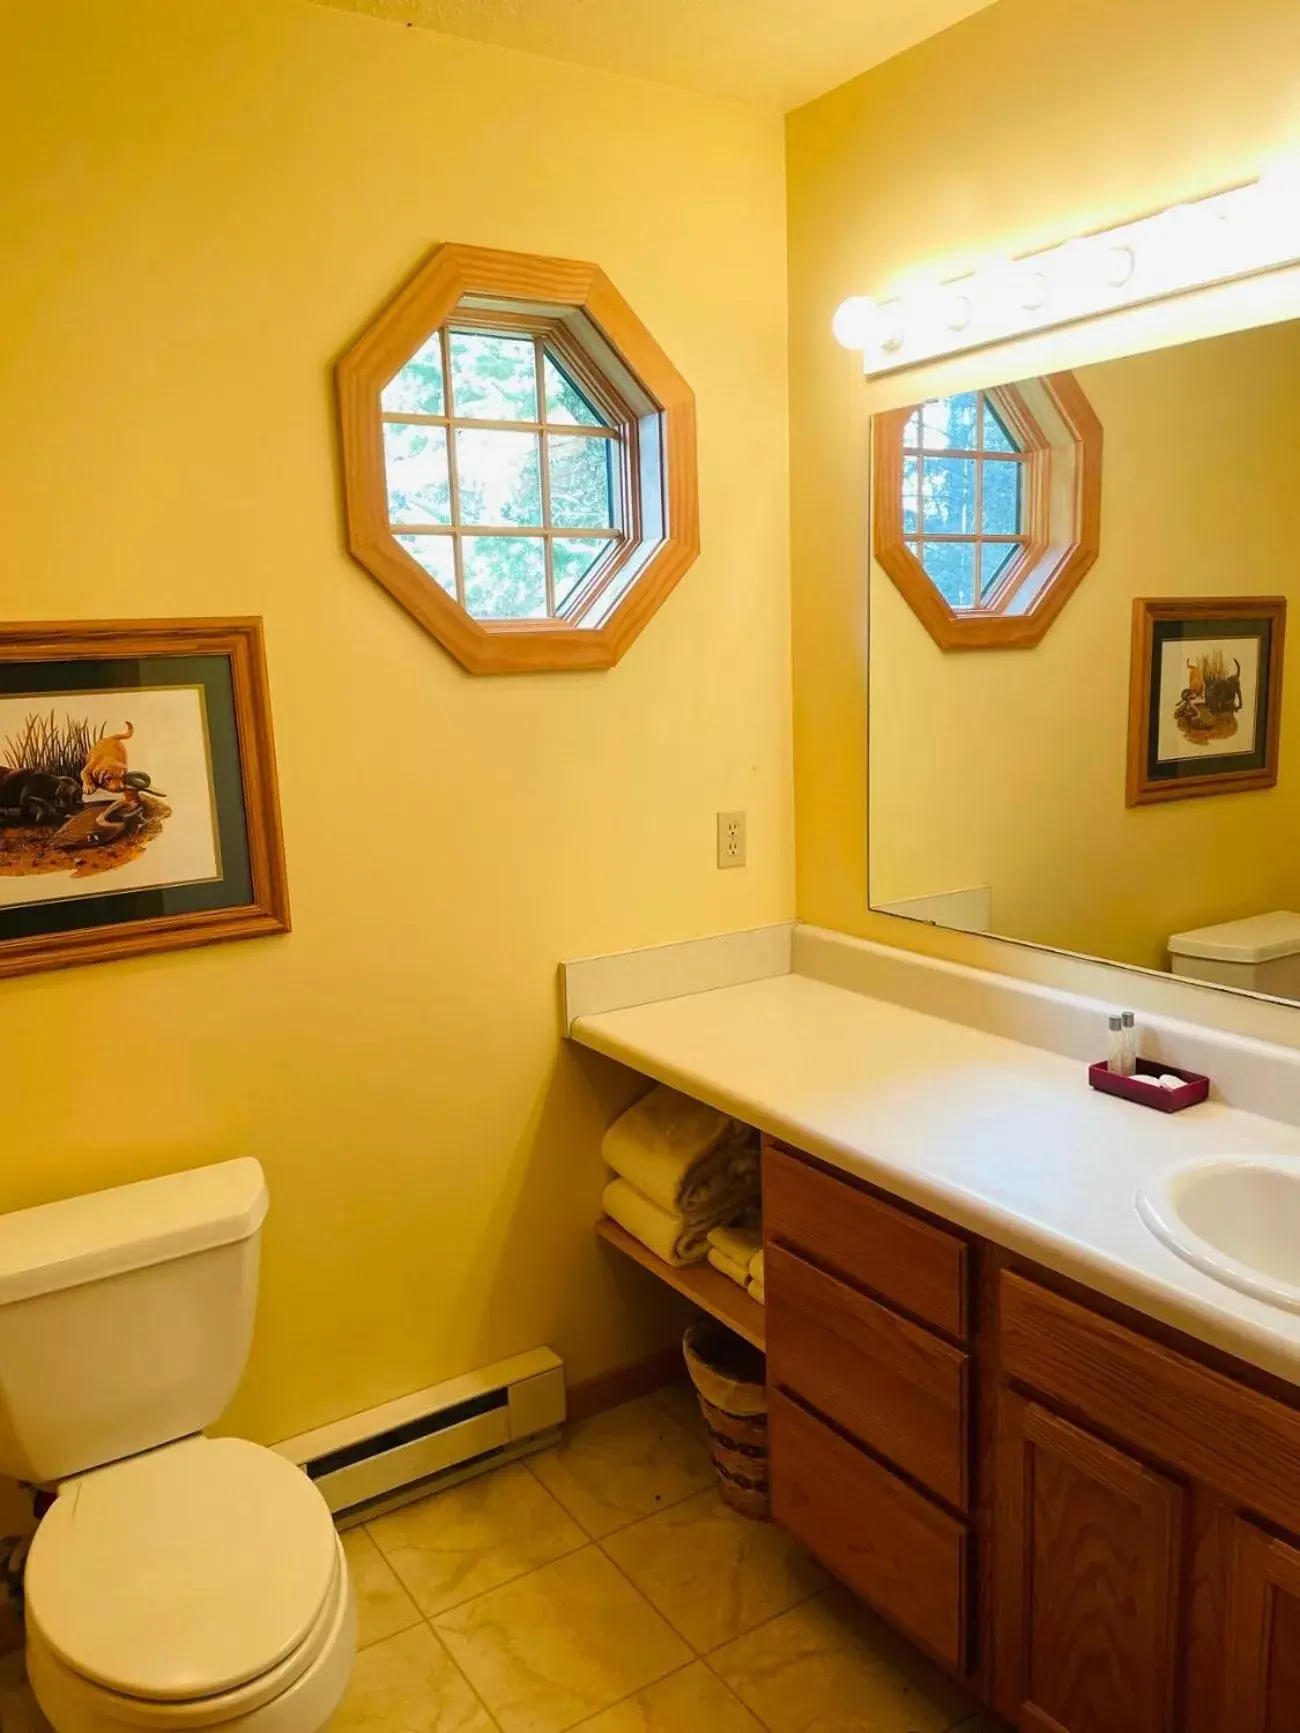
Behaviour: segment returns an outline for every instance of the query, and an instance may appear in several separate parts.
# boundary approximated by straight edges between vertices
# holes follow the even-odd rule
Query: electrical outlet
[[[720,869],[742,867],[746,866],[746,815],[744,811],[717,813],[717,865]]]

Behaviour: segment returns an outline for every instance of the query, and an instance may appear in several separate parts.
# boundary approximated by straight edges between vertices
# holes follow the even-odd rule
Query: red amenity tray
[[[1136,1062],[1136,1072],[1147,1076],[1174,1075],[1184,1080],[1184,1086],[1176,1090],[1151,1086],[1110,1071],[1105,1061],[1096,1062],[1089,1067],[1090,1087],[1165,1113],[1177,1112],[1206,1100],[1209,1093],[1210,1081],[1207,1076],[1173,1066],[1139,1058]]]

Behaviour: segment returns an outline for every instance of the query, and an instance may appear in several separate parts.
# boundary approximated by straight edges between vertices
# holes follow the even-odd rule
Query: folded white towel
[[[758,1150],[753,1135],[717,1110],[661,1085],[624,1113],[605,1135],[601,1152],[608,1165],[658,1207],[694,1221],[706,1215],[715,1223],[729,1205],[740,1205],[758,1193]]]
[[[606,1213],[665,1262],[675,1267],[703,1262],[708,1252],[707,1233],[711,1222],[689,1222],[645,1197],[623,1178],[615,1178],[605,1188],[602,1199]]]
[[[762,1234],[756,1211],[746,1211],[744,1218],[733,1223],[725,1223],[710,1230],[708,1243],[733,1262],[743,1267],[748,1272],[751,1260],[762,1248]]]
[[[730,1258],[716,1247],[710,1246],[707,1253],[707,1260],[711,1266],[743,1289],[747,1284],[747,1266]]]
[[[751,1297],[761,1305],[765,1304],[765,1284],[761,1281],[751,1279],[747,1285],[747,1290]]]
[[[761,1286],[765,1278],[764,1265],[764,1254],[761,1247],[750,1260],[748,1271],[750,1280],[758,1282]]]

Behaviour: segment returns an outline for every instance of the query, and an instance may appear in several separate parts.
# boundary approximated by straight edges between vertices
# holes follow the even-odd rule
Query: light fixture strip
[[[1300,264],[1300,175],[1290,170],[1273,172],[1259,180],[1012,260],[994,261],[965,276],[883,301],[857,296],[841,304],[834,321],[835,336],[845,347],[862,352],[865,373],[873,376],[1215,285]]]

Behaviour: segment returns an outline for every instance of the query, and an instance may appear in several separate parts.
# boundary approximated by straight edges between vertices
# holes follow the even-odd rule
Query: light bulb
[[[833,318],[832,329],[836,340],[847,349],[857,351],[865,350],[870,340],[878,311],[878,305],[871,297],[853,296],[841,303]]]
[[[948,329],[954,331],[964,330],[970,325],[973,314],[973,303],[969,295],[959,291],[950,291],[945,299],[944,310],[944,321]]]
[[[1300,160],[1285,160],[1273,165],[1256,184],[1233,195],[1231,226],[1243,231],[1254,245],[1267,247],[1276,243],[1280,235],[1300,236]]]
[[[1257,187],[1269,200],[1280,208],[1289,207],[1293,213],[1300,207],[1300,157],[1287,157],[1278,159],[1268,167],[1257,183]]]
[[[1050,287],[1046,274],[1038,268],[1023,264],[1016,273],[1016,298],[1021,308],[1027,311],[1034,311],[1043,307],[1049,297]]]
[[[1117,245],[1110,248],[1107,254],[1105,275],[1107,283],[1113,288],[1122,288],[1132,277],[1136,267],[1136,254],[1134,248],[1128,245]]]
[[[904,345],[906,330],[903,316],[904,304],[900,299],[880,305],[877,309],[877,332],[880,349],[890,354],[897,353]]]
[[[1055,250],[1052,273],[1054,281],[1060,284],[1068,296],[1090,299],[1107,280],[1108,261],[1107,250],[1090,238],[1078,238],[1067,242]]]
[[[1220,212],[1196,203],[1185,203],[1171,208],[1150,221],[1144,239],[1144,253],[1151,256],[1155,270],[1173,284],[1179,285],[1188,281],[1208,281],[1215,275],[1211,265],[1221,256],[1228,234],[1228,227]]]

